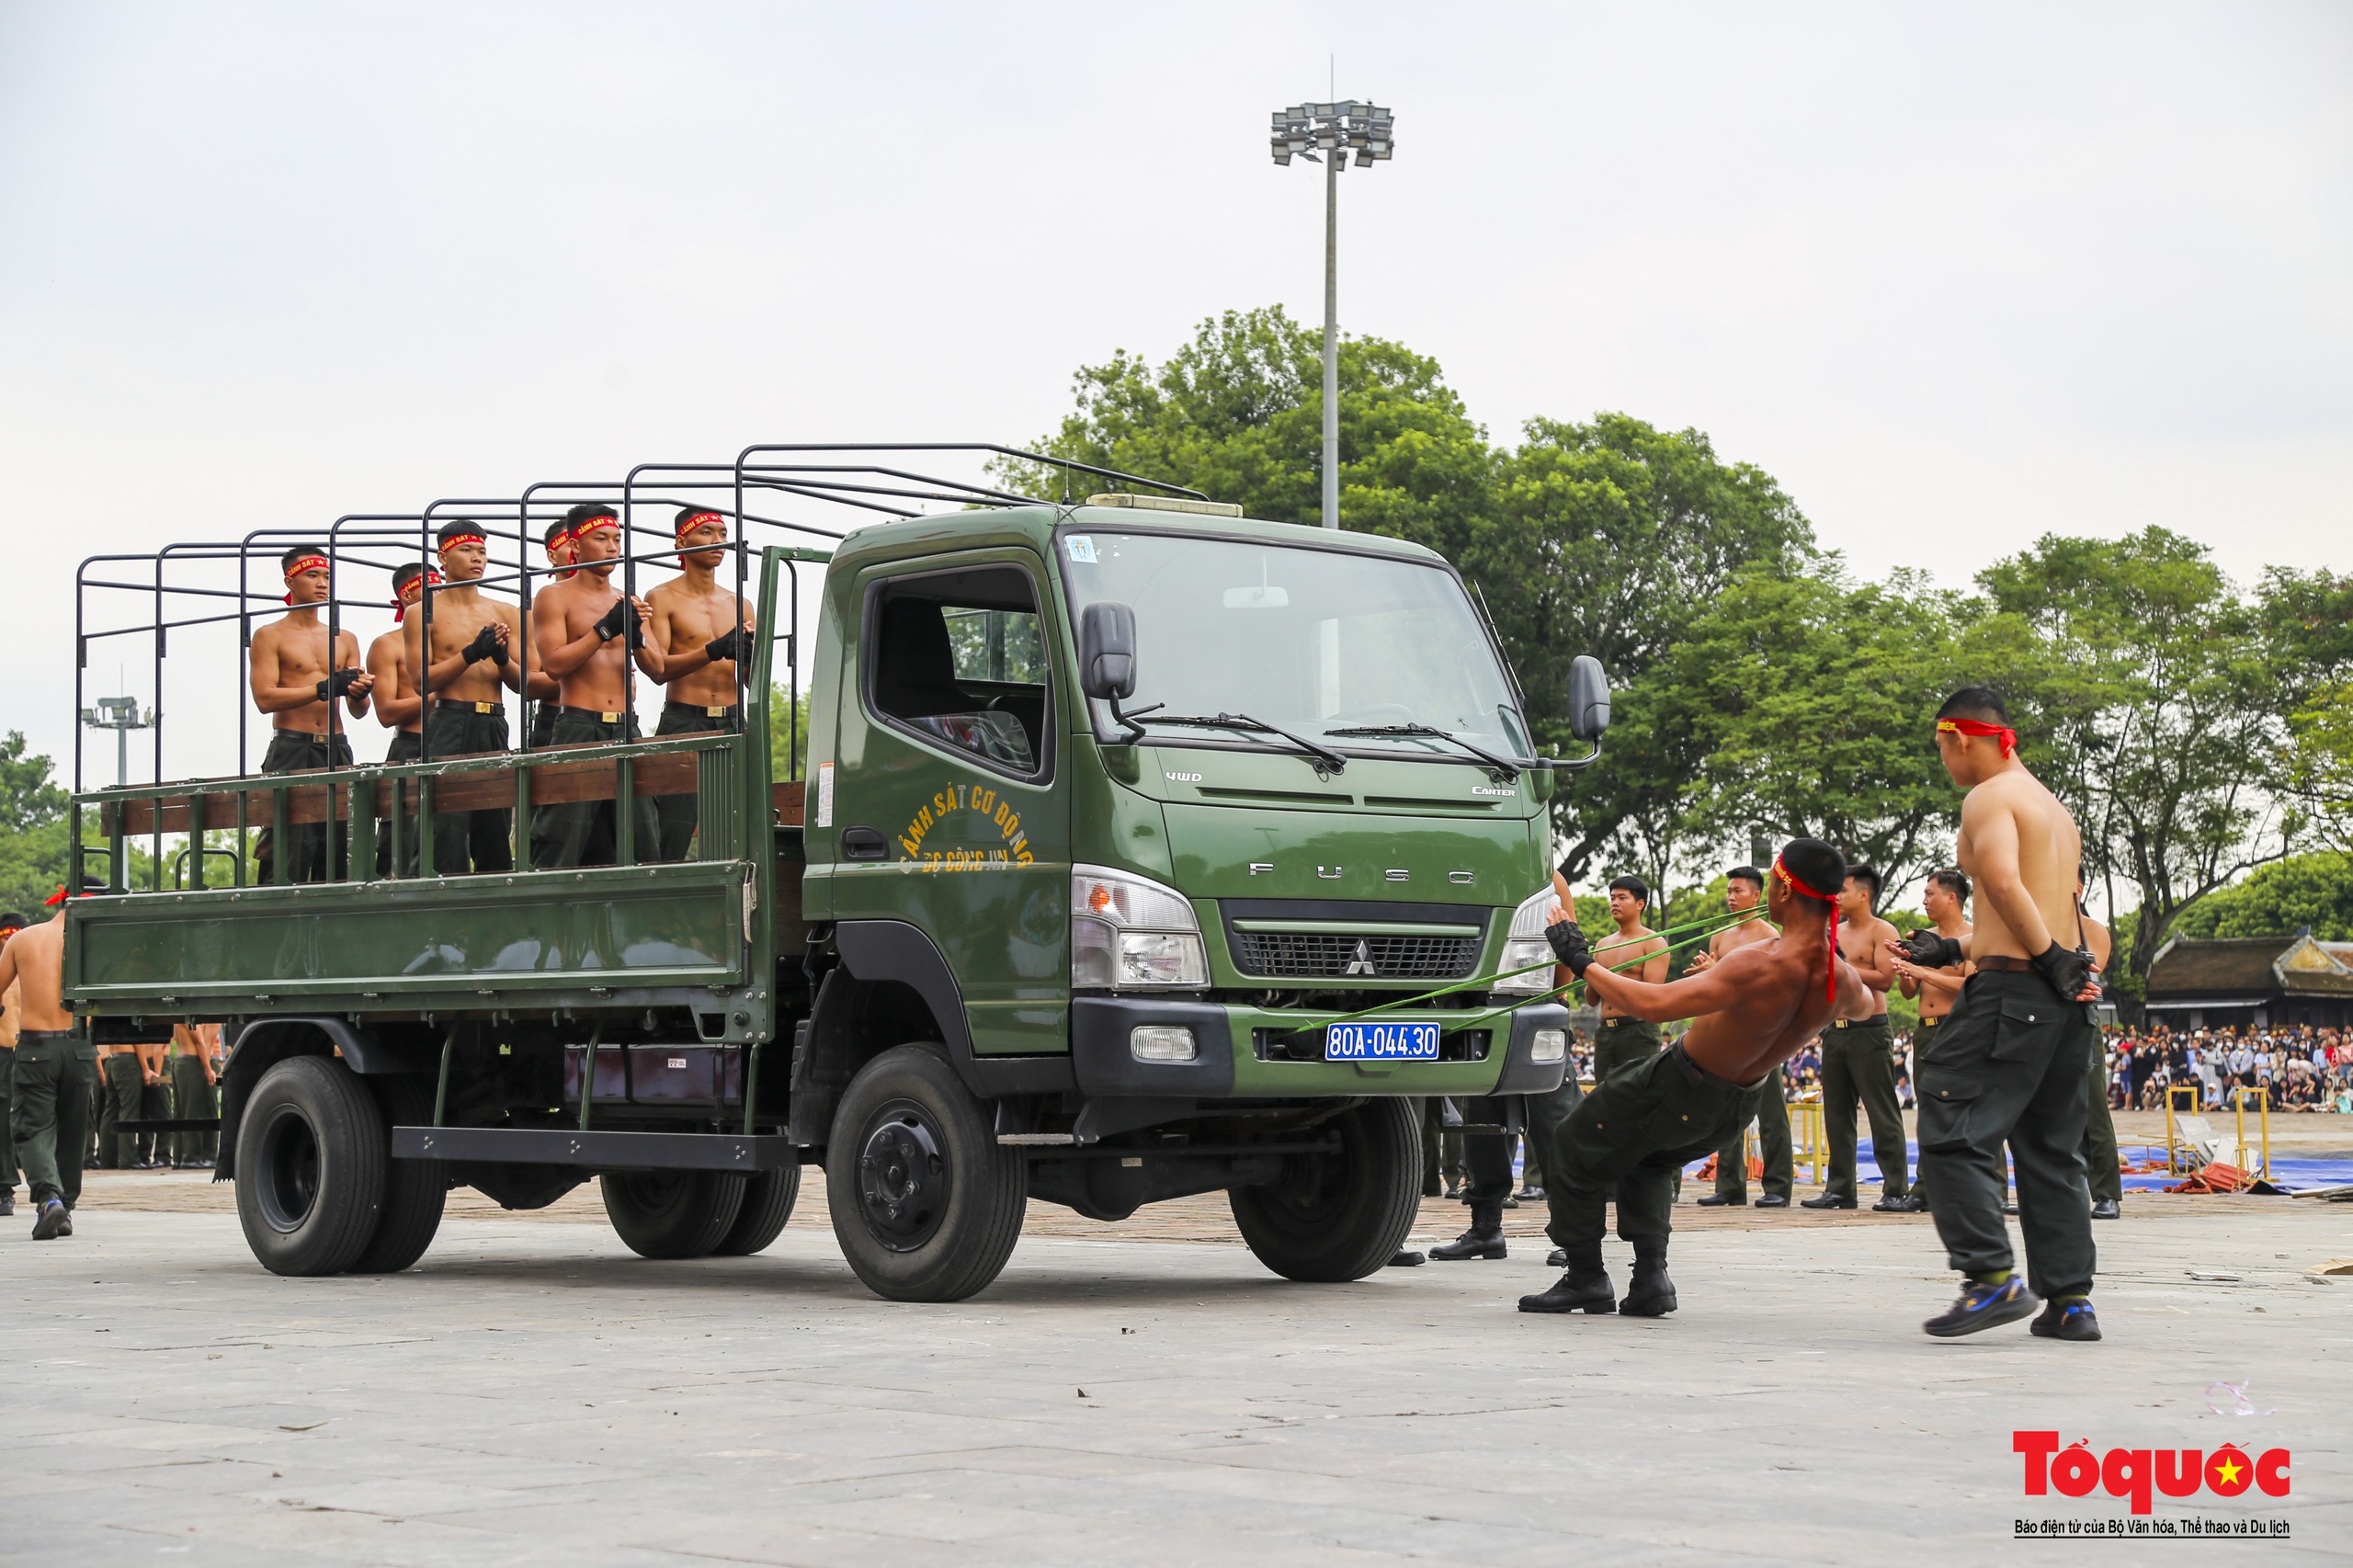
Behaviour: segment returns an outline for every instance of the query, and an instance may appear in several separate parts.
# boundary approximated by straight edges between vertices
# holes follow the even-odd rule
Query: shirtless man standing
[[[1840,901],[1839,945],[1842,957],[1854,965],[1874,995],[1874,1011],[1868,1018],[1834,1021],[1824,1040],[1822,1057],[1823,1114],[1830,1166],[1824,1193],[1799,1205],[1810,1209],[1853,1209],[1857,1207],[1858,1099],[1870,1121],[1881,1183],[1881,1198],[1872,1206],[1877,1212],[1909,1211],[1907,1145],[1895,1084],[1893,1039],[1885,993],[1896,979],[1886,947],[1899,933],[1872,912],[1881,886],[1880,874],[1869,866],[1854,866],[1847,870]]]
[[[36,1217],[31,1238],[43,1241],[72,1234],[70,1213],[81,1191],[88,1101],[96,1072],[92,1048],[77,1039],[62,998],[63,941],[68,902],[61,887],[55,915],[45,923],[18,930],[0,950],[0,996],[16,988],[17,999],[11,1012],[19,1027],[12,1077],[18,1150]]]
[[[1932,1053],[1937,1034],[1954,1005],[1969,970],[1965,960],[1937,969],[1924,969],[1897,955],[1892,958],[1903,995],[1917,1000],[1920,1021],[1915,1034],[1911,1074],[1916,1102],[1921,1072]],[[1968,875],[1954,867],[1931,873],[1923,893],[1923,907],[1938,935],[1959,941],[1970,935],[1965,911],[1972,890]],[[1931,1209],[1925,1175],[1915,1184],[1907,1204],[1910,1212],[1927,1212]]]
[[[509,747],[504,692],[521,689],[521,666],[511,653],[522,633],[522,615],[517,606],[485,597],[474,584],[483,575],[488,559],[486,538],[480,524],[467,518],[444,524],[436,539],[443,585],[430,588],[430,612],[404,621],[404,656],[411,669],[426,672],[418,684],[429,705],[424,722],[421,752],[432,761],[504,752]],[[511,807],[436,813],[432,826],[434,872],[437,876],[511,870]],[[428,618],[433,643],[429,661],[422,646]]]
[[[0,1219],[15,1214],[15,1187],[18,1165],[11,1129],[13,1118],[11,1079],[21,1010],[21,982],[0,993]],[[27,923],[25,917],[15,913],[0,914],[0,949]]]
[[[1767,1076],[1834,1017],[1869,1017],[1872,994],[1852,966],[1839,958],[1829,934],[1843,858],[1826,844],[1802,838],[1786,845],[1774,866],[1766,908],[1783,932],[1770,940],[1740,946],[1701,972],[1663,985],[1612,972],[1559,906],[1546,934],[1559,959],[1620,1015],[1655,1023],[1688,1017],[1695,1020],[1676,1047],[1604,1076],[1561,1129],[1545,1163],[1552,1216],[1550,1233],[1565,1256],[1566,1272],[1550,1290],[1519,1299],[1523,1312],[1663,1315],[1677,1310],[1677,1293],[1666,1270],[1673,1178],[1684,1165],[1722,1146],[1753,1116]],[[1634,1270],[1626,1300],[1620,1304],[1602,1260],[1606,1204],[1615,1196],[1619,1234],[1635,1249]]]
[[[281,557],[290,612],[254,633],[249,653],[249,687],[257,710],[271,716],[275,733],[260,766],[264,775],[351,765],[353,756],[347,734],[333,723],[333,699],[342,696],[352,718],[366,716],[373,677],[359,666],[358,639],[347,630],[339,631],[330,655],[326,626],[318,612],[329,597],[329,563],[323,550],[301,545]],[[290,881],[325,881],[331,875],[326,823],[290,827],[285,852]],[[274,847],[265,828],[256,849],[263,883],[272,881]],[[340,861],[347,830],[338,824],[335,836]]]
[[[682,575],[656,586],[647,597],[653,642],[662,653],[666,698],[656,731],[658,736],[733,731],[739,728],[737,662],[753,619],[735,594],[717,584],[716,572],[726,562],[727,520],[718,512],[683,508],[675,518]],[[658,859],[671,861],[686,859],[697,825],[699,797],[693,792],[654,798],[659,834]]]
[[[1942,1028],[1919,1085],[1921,1157],[1934,1198],[1934,1220],[1951,1263],[1965,1278],[1952,1308],[1923,1325],[1934,1336],[1953,1337],[2026,1317],[2049,1301],[2032,1329],[2040,1336],[2096,1341],[2100,1333],[2089,1299],[2097,1263],[2081,1153],[2098,985],[2075,905],[2082,839],[2070,813],[2022,763],[2004,705],[1990,688],[1970,687],[1952,695],[1939,710],[1935,737],[1944,767],[1965,790],[1956,858],[1976,882],[1975,926],[1964,941],[1919,931],[1901,948],[1915,965],[1939,969],[1966,956],[1975,968]],[[2019,1279],[2002,1214],[2005,1142],[2014,1156],[2029,1277]]]
[[[559,710],[551,735],[551,746],[608,744],[636,737],[635,715],[630,710],[627,657],[650,678],[659,682],[665,674],[663,653],[643,639],[642,623],[651,616],[642,599],[622,597],[610,580],[622,550],[618,515],[611,507],[589,503],[577,509],[574,574],[551,586],[534,600],[535,663],[559,684]],[[614,863],[617,851],[617,818],[613,801],[590,801],[539,806],[533,812],[533,865],[540,869]],[[642,858],[657,845],[652,801],[641,795],[633,802],[632,821],[638,854]]]
[[[1669,944],[1642,922],[1651,891],[1641,878],[1626,874],[1609,883],[1608,908],[1617,934],[1594,950],[1609,969],[1653,985],[1665,982],[1670,964]],[[1657,1022],[1630,1014],[1616,1006],[1605,993],[1597,992],[1601,1028],[1595,1045],[1595,1069],[1597,1085],[1627,1065],[1643,1063],[1659,1053],[1663,1041]]]
[[[1794,1180],[1793,1148],[1788,1114],[1786,1081],[1782,1067],[1775,1065],[1759,1095],[1757,1117],[1764,1190],[1756,1206],[1759,1208],[1784,1208],[1790,1204]],[[1728,910],[1736,915],[1755,915],[1711,936],[1707,949],[1688,960],[1688,973],[1704,972],[1738,948],[1773,940],[1778,934],[1762,914],[1765,872],[1743,864],[1726,872]],[[1745,1206],[1746,1202],[1745,1131],[1735,1133],[1718,1153],[1714,1192],[1697,1200],[1700,1206]]]
[[[589,508],[576,507],[548,526],[544,533],[544,547],[548,563],[554,570],[550,584],[571,578],[576,540],[572,515]],[[543,672],[534,669],[528,746],[532,750],[545,749],[550,744],[556,715],[555,692],[551,685],[542,691]]]
[[[440,573],[409,562],[393,571],[395,628],[373,640],[367,653],[367,666],[375,682],[373,703],[380,722],[394,730],[383,759],[388,765],[416,761],[423,722],[423,699],[414,682],[406,657],[404,619],[428,588],[442,584]],[[380,833],[376,853],[376,875],[381,879],[391,875],[391,835]]]

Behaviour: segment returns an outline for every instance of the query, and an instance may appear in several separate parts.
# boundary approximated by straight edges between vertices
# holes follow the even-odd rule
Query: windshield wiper
[[[1222,712],[1214,717],[1174,716],[1154,713],[1149,720],[1150,723],[1204,728],[1223,728],[1239,732],[1269,733],[1291,742],[1302,756],[1313,760],[1320,775],[1336,775],[1344,771],[1347,759],[1343,754],[1290,732],[1244,714]]]
[[[1427,737],[1445,740],[1460,747],[1486,764],[1496,783],[1517,782],[1522,769],[1521,765],[1495,756],[1449,732],[1418,723],[1403,725],[1360,726],[1328,730],[1323,733],[1330,736]]]

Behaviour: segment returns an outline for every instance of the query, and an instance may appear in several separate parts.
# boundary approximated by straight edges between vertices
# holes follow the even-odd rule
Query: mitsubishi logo
[[[1344,972],[1347,976],[1367,975],[1375,975],[1378,971],[1371,959],[1367,942],[1359,938],[1355,945],[1353,955]]]

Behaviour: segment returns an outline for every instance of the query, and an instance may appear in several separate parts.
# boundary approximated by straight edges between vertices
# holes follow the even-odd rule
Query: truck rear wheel
[[[374,1234],[347,1271],[363,1274],[396,1273],[415,1264],[428,1247],[442,1219],[449,1182],[447,1163],[438,1161],[388,1160],[383,1205]],[[423,1077],[396,1075],[369,1079],[389,1125],[428,1125],[433,1116],[434,1090]]]
[[[745,1176],[743,1203],[732,1226],[712,1251],[713,1256],[749,1256],[763,1251],[778,1238],[793,1211],[800,1187],[800,1169],[795,1165]]]
[[[992,1115],[960,1082],[941,1046],[928,1042],[896,1047],[870,1061],[849,1085],[835,1119],[827,1150],[826,1187],[833,1229],[846,1257],[863,1283],[887,1300],[943,1302],[963,1300],[983,1289],[998,1276],[1019,1237],[1027,1203],[1028,1169],[1019,1153],[997,1145]]]
[[[745,1193],[745,1177],[732,1173],[703,1171],[608,1172],[599,1181],[607,1212],[620,1239],[641,1256],[655,1259],[685,1259],[709,1255],[729,1233],[740,1211]]]
[[[1281,1180],[1269,1186],[1230,1188],[1229,1203],[1247,1246],[1270,1270],[1290,1279],[1311,1282],[1341,1282],[1362,1278],[1381,1269],[1398,1251],[1417,1216],[1420,1187],[1419,1128],[1405,1099],[1383,1098],[1367,1101],[1334,1120],[1342,1145],[1336,1154],[1289,1156]]]
[[[309,1278],[338,1273],[351,1266],[376,1235],[383,1205],[389,1162],[383,1114],[359,1078],[328,1056],[298,1056],[277,1063],[257,1083],[241,1118],[236,1153],[236,1199],[241,1224],[254,1256],[272,1273]]]

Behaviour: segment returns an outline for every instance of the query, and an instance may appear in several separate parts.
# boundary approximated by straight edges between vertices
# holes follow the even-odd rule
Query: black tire
[[[462,1173],[466,1182],[507,1210],[533,1210],[545,1209],[586,1180],[586,1174],[574,1167],[514,1162],[469,1165]]]
[[[347,1271],[361,1274],[397,1273],[415,1264],[428,1248],[443,1215],[449,1183],[447,1162],[388,1159],[383,1205],[375,1233]],[[394,1074],[365,1080],[381,1108],[388,1126],[430,1124],[435,1091],[427,1079]]]
[[[893,1047],[865,1065],[845,1093],[831,1131],[826,1166],[827,1199],[835,1237],[856,1274],[877,1294],[893,1301],[944,1302],[964,1300],[995,1280],[1018,1240],[1026,1210],[1029,1169],[1018,1152],[998,1146],[990,1110],[963,1086],[938,1044],[922,1043]]]
[[[384,1201],[388,1160],[383,1115],[361,1080],[331,1057],[301,1056],[280,1062],[261,1077],[243,1110],[237,1141],[236,1195],[240,1221],[250,1248],[265,1267],[280,1276],[311,1277],[336,1274],[347,1268],[374,1237]]]
[[[711,1252],[713,1256],[750,1256],[763,1251],[776,1240],[790,1220],[800,1190],[800,1168],[794,1165],[745,1176],[742,1204],[733,1223]]]
[[[708,1256],[730,1231],[743,1205],[745,1177],[731,1173],[705,1171],[609,1172],[599,1177],[604,1204],[617,1235],[637,1254],[651,1259],[684,1259]]]
[[[1248,1247],[1270,1270],[1285,1278],[1306,1282],[1344,1282],[1366,1278],[1387,1266],[1410,1233],[1418,1210],[1421,1176],[1420,1131],[1410,1102],[1397,1097],[1369,1100],[1334,1120],[1342,1145],[1336,1154],[1288,1156],[1281,1180],[1269,1186],[1229,1188],[1231,1209]]]

